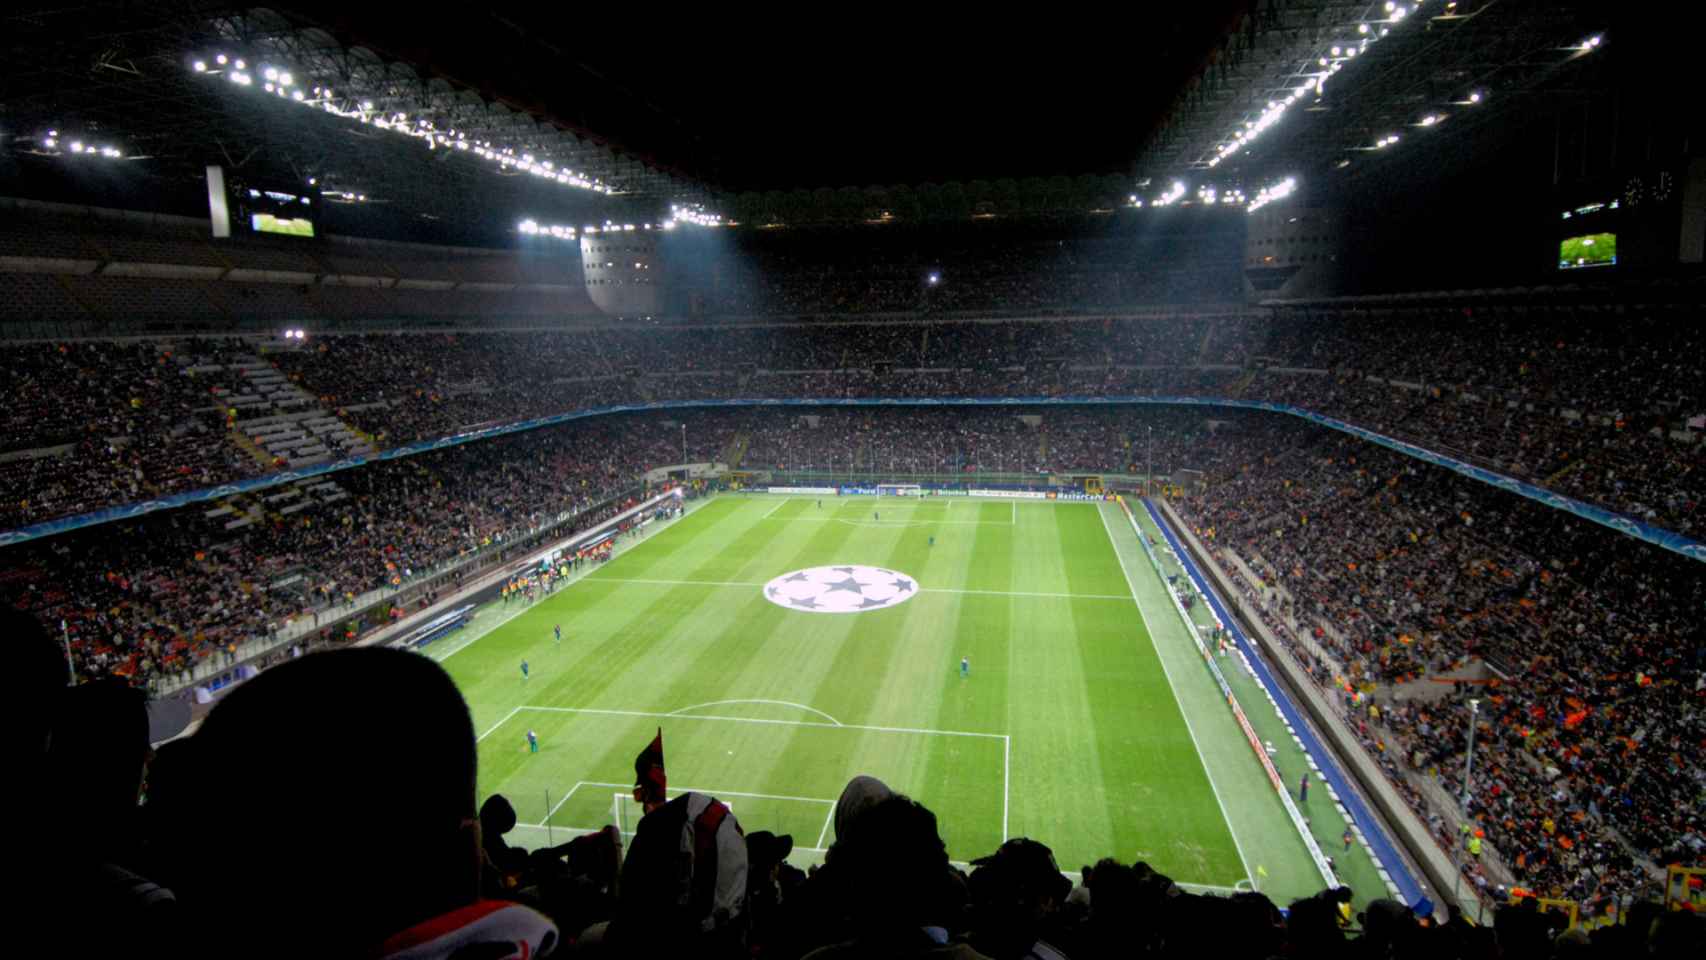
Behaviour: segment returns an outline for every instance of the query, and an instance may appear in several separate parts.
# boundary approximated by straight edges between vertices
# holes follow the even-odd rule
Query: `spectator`
[[[964,882],[952,870],[932,813],[906,796],[894,795],[858,811],[832,849],[830,865],[842,873],[840,890],[855,933],[853,939],[808,953],[809,960],[833,960],[866,956],[959,958],[973,960],[984,956],[967,944],[950,939],[965,906]]]
[[[245,832],[239,856],[200,858],[184,886],[199,908],[191,921],[211,951],[223,955],[236,943],[255,956],[374,955],[401,958],[441,956],[477,948],[489,956],[547,956],[557,944],[557,931],[544,916],[523,906],[480,898],[480,853],[474,803],[475,739],[466,705],[442,668],[424,657],[380,647],[313,654],[283,663],[244,684],[220,702],[193,739],[202,774],[197,790],[207,810],[245,811],[245,819],[265,822],[266,828]],[[254,903],[286,921],[255,929]],[[383,813],[388,828],[375,831],[370,818]],[[326,896],[327,888],[360,891],[360,895]],[[408,728],[399,731],[397,717],[410,717]],[[384,689],[383,705],[373,695]]]
[[[735,957],[746,953],[748,866],[747,850],[739,823],[727,806],[711,797],[691,791],[666,800],[666,778],[661,731],[636,759],[635,798],[644,811],[623,867],[616,917],[606,937],[619,953],[630,955],[674,954],[713,957]]]
[[[1064,956],[1055,944],[1064,942],[1060,913],[1073,885],[1059,870],[1049,847],[1032,840],[1021,838],[1006,841],[994,854],[971,862],[974,867],[968,885],[972,903],[970,944],[980,952],[996,960],[1058,960]]]
[[[46,795],[41,798],[54,821],[54,845],[41,851],[39,882],[54,894],[43,903],[53,920],[45,927],[76,934],[75,952],[93,955],[137,951],[154,956],[170,950],[190,932],[181,924],[175,892],[136,872],[141,863],[139,803],[150,755],[147,708],[142,692],[114,679],[68,687],[54,712]],[[97,924],[79,920],[90,916],[102,918]]]

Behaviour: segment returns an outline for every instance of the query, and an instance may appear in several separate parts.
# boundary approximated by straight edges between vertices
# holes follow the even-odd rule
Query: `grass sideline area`
[[[1048,842],[1069,873],[1104,856],[1147,861],[1188,887],[1246,889],[1262,865],[1257,885],[1280,900],[1316,892],[1321,881],[1220,696],[1117,504],[935,498],[923,500],[724,495],[626,545],[620,556],[532,605],[488,603],[468,630],[427,653],[441,657],[470,703],[480,735],[480,797],[501,791],[515,804],[522,825],[510,839],[530,847],[609,823],[632,780],[632,758],[662,725],[671,788],[702,790],[729,801],[745,827],[793,834],[798,860],[813,861],[832,840],[832,804],[851,775],[870,773],[931,807],[957,862],[990,853],[1006,837],[1029,836]],[[846,564],[872,593],[870,567],[916,586],[915,594],[860,613],[825,613],[786,607],[767,594],[786,574]],[[537,755],[525,745],[529,728],[540,737]],[[1384,894],[1358,885],[1359,900]]]

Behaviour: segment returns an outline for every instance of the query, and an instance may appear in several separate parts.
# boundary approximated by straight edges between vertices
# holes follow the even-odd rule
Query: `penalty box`
[[[502,783],[482,784],[483,791],[503,793],[518,811],[517,842],[530,847],[615,823],[630,835],[639,816],[631,808],[632,757],[662,725],[671,797],[686,789],[709,794],[728,802],[745,830],[793,834],[797,851],[815,852],[831,843],[834,803],[848,780],[859,773],[874,776],[934,810],[951,854],[961,860],[991,852],[1007,838],[1011,745],[1006,734],[844,723],[805,706],[772,701],[727,701],[668,712],[520,705],[480,737],[482,752],[515,750],[527,756]],[[528,728],[540,734],[540,753],[528,755],[523,735]],[[807,720],[774,715],[809,712]]]

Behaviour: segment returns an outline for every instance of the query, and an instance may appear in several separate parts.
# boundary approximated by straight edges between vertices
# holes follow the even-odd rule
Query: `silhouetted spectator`
[[[965,907],[964,884],[952,870],[932,812],[906,796],[895,795],[859,811],[831,851],[830,866],[843,873],[841,889],[856,932],[851,940],[822,947],[806,955],[813,960],[838,960],[876,956],[975,960],[984,956],[967,944],[950,939]]]
[[[441,666],[417,654],[379,647],[310,654],[284,663],[239,686],[216,707],[192,739],[203,768],[199,794],[206,809],[239,816],[245,826],[226,855],[201,858],[185,889],[196,905],[197,942],[221,957],[238,948],[251,956],[376,956],[422,958],[476,950],[488,956],[545,956],[557,945],[557,931],[544,916],[523,906],[480,898],[480,851],[474,801],[476,743],[466,703]],[[256,926],[256,905],[287,922]]]

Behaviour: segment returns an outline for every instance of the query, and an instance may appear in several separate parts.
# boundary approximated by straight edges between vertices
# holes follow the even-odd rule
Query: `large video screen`
[[[313,221],[303,218],[283,218],[264,213],[251,214],[251,226],[254,231],[264,233],[272,233],[303,237],[315,237]]]
[[[1617,261],[1617,237],[1616,233],[1602,232],[1565,238],[1560,242],[1559,255],[1559,269],[1573,269],[1615,265]]]

